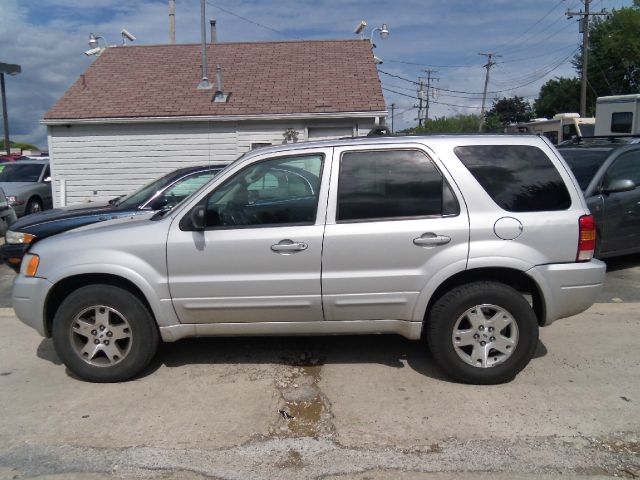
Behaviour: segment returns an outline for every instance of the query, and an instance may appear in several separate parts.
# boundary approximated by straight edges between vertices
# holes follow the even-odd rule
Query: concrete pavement
[[[0,455],[0,478],[218,478],[231,479],[370,478],[436,478],[484,478],[476,472],[493,472],[491,478],[554,478],[590,478],[640,475],[640,358],[639,349],[640,303],[614,302],[594,305],[588,312],[542,329],[536,358],[511,384],[482,387],[455,384],[442,376],[422,344],[391,336],[349,337],[192,339],[164,346],[148,372],[131,382],[107,385],[83,383],[68,375],[48,341],[17,321],[10,309],[0,309]]]

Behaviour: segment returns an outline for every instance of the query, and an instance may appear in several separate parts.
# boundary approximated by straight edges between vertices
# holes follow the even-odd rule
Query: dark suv
[[[640,252],[640,144],[629,142],[620,142],[613,139],[584,138],[557,148],[572,170],[584,194],[590,209],[596,220],[597,230],[596,257],[602,258]]]
[[[46,237],[86,225],[99,222],[172,207],[205,184],[217,173],[222,170],[223,166],[197,166],[178,169],[146,185],[130,195],[114,198],[105,205],[79,205],[54,209],[25,217],[12,224],[5,237],[5,244],[0,247],[0,259],[17,272],[20,268],[22,258],[33,243]]]

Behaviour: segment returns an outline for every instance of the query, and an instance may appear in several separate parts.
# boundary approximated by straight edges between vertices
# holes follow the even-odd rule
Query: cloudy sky
[[[354,38],[353,29],[363,19],[368,23],[367,37],[372,27],[388,23],[390,35],[386,42],[374,37],[376,55],[385,61],[379,68],[388,108],[395,103],[395,128],[404,128],[416,124],[417,85],[418,77],[426,77],[425,69],[438,70],[431,75],[440,79],[432,84],[439,89],[432,93],[430,117],[479,112],[486,60],[478,52],[494,52],[501,55],[491,72],[490,97],[518,95],[533,100],[544,82],[555,76],[575,76],[569,60],[581,41],[576,21],[567,19],[564,12],[583,8],[582,0],[538,0],[532,1],[496,0],[410,0],[383,1],[358,0],[207,0],[207,17],[218,19],[218,39],[222,42]],[[46,148],[46,129],[38,123],[44,114],[95,58],[84,56],[90,31],[103,36],[112,44],[120,43],[120,30],[125,27],[137,37],[136,44],[168,43],[168,0],[0,0],[0,62],[22,64],[23,74],[6,79],[12,141],[27,141]],[[176,28],[178,43],[199,43],[200,0],[176,0]],[[632,0],[592,0],[592,10],[619,8],[632,5]]]

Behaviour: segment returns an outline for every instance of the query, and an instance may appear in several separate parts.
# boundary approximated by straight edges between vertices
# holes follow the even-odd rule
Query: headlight
[[[31,234],[20,232],[15,232],[10,230],[5,233],[5,242],[8,244],[30,244],[34,239],[35,241],[36,236]]]
[[[23,259],[21,266],[21,274],[27,277],[32,277],[36,276],[39,263],[39,256],[34,254],[26,254]]]

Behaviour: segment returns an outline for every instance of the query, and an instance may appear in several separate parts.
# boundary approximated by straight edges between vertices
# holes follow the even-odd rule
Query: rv
[[[545,118],[535,119],[531,122],[521,123],[509,126],[505,129],[505,133],[527,133],[543,135],[551,140],[555,144],[565,141],[577,136],[581,137],[594,135],[594,129],[596,121],[594,118],[581,118],[579,114],[575,113],[561,113],[556,115],[550,120]]]
[[[616,135],[636,135],[640,134],[640,94],[630,94],[632,95],[609,96],[597,98],[596,107],[596,123],[595,134],[599,136]]]

